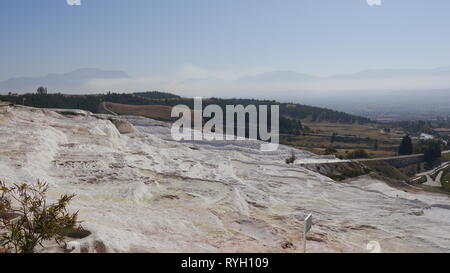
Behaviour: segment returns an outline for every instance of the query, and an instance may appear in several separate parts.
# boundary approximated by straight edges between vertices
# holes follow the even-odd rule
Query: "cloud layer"
[[[329,77],[316,77],[291,71],[254,72],[244,71],[240,72],[234,71],[213,71],[190,65],[186,65],[167,75],[158,75],[136,78],[110,79],[94,79],[86,83],[86,90],[95,90],[100,92],[111,91],[158,90],[177,93],[184,96],[223,97],[247,97],[293,99],[314,96],[341,95],[368,94],[385,91],[407,90],[450,89],[450,70],[380,70],[368,71],[350,75],[344,75]]]
[[[259,98],[282,100],[300,101],[309,98],[319,98],[370,95],[380,96],[383,92],[437,90],[450,90],[450,67],[426,70],[422,69],[388,70],[368,70],[353,74],[324,77],[319,77],[292,71],[276,71],[268,69],[230,70],[221,70],[207,69],[192,65],[184,65],[167,74],[158,74],[141,77],[132,77],[124,72],[85,68],[62,74],[51,74],[40,77],[29,77],[13,78],[0,83],[0,92],[15,92],[19,93],[34,92],[38,86],[46,86],[50,92],[56,92],[76,94],[85,93],[124,92],[132,92],[156,90],[175,93],[183,96]]]
[[[381,6],[382,2],[381,4],[381,0],[367,0],[367,4],[370,6]]]

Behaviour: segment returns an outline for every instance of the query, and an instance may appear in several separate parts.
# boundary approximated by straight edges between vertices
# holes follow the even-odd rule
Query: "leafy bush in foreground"
[[[25,253],[33,253],[38,245],[43,247],[43,242],[51,240],[55,240],[59,245],[64,239],[64,233],[68,230],[74,229],[77,223],[77,218],[78,212],[73,214],[68,213],[66,208],[75,195],[63,195],[53,204],[47,204],[46,199],[46,194],[49,186],[46,183],[38,181],[36,185],[18,184],[8,187],[4,182],[0,182],[0,245],[6,252]]]

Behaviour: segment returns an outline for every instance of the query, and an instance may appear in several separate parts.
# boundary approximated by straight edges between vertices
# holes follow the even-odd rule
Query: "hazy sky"
[[[0,81],[15,76],[36,76],[55,72],[60,73],[83,67],[91,67],[122,70],[136,77],[145,77],[149,75],[166,75],[179,70],[202,74],[206,71],[221,71],[225,73],[236,73],[278,70],[291,70],[318,75],[340,74],[375,68],[430,68],[450,65],[450,0],[382,0],[382,6],[369,6],[366,0],[133,0],[81,0],[81,6],[69,6],[65,0],[2,0],[0,6]]]
[[[91,67],[126,71],[133,79],[95,80],[85,83],[79,92],[132,91],[159,90],[173,92],[183,95],[257,97],[300,99],[333,91],[338,95],[377,92],[381,90],[442,89],[450,87],[450,75],[429,78],[408,77],[362,80],[345,80],[311,83],[259,81],[247,83],[238,80],[244,75],[279,70],[291,70],[321,76],[355,72],[368,69],[431,68],[450,65],[450,1],[442,0],[220,0],[81,0],[81,6],[69,6],[66,0],[2,0],[0,8],[0,80],[18,76],[38,76],[50,73],[62,73],[84,67]],[[368,2],[382,4],[370,6]]]

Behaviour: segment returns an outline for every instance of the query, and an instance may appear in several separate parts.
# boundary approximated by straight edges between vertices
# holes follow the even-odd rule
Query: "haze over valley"
[[[293,102],[324,107],[382,120],[391,117],[393,121],[402,119],[410,120],[427,119],[447,116],[450,111],[450,107],[447,102],[450,101],[450,67],[443,67],[435,69],[414,69],[368,70],[357,73],[324,77],[319,77],[292,71],[276,71],[252,74],[225,76],[226,73],[210,73],[195,66],[188,66],[170,75],[141,78],[132,77],[127,72],[89,68],[84,68],[61,74],[55,73],[37,77],[15,77],[0,82],[0,92],[4,94],[11,92],[20,94],[33,91],[38,86],[45,84],[50,93],[59,92],[69,94],[86,94],[101,93],[110,91],[131,93],[136,91],[157,90],[176,93],[182,96],[192,96],[234,98],[250,98],[271,99],[287,102]],[[426,100],[422,99],[424,93],[428,94]]]

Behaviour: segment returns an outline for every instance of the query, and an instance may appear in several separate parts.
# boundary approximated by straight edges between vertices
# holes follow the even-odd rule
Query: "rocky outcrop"
[[[47,109],[62,115],[65,116],[88,116],[92,115],[92,113],[88,111],[76,109]]]
[[[126,121],[121,120],[113,118],[109,118],[109,119],[116,127],[121,134],[128,134],[136,132],[136,130],[132,124]]]

